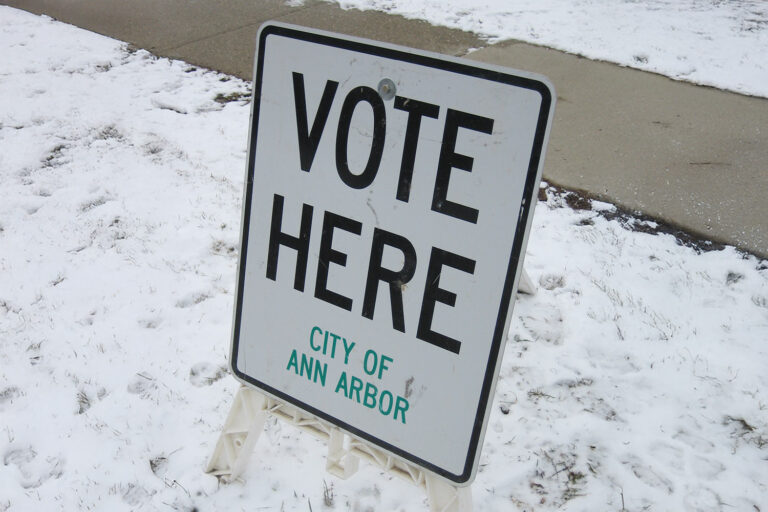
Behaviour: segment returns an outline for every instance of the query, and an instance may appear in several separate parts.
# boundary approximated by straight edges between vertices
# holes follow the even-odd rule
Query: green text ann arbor
[[[321,360],[321,356],[335,360],[344,365],[350,365],[350,356],[356,345],[343,337],[316,326],[310,331],[309,344],[314,354],[312,355],[293,349],[289,358],[286,369],[296,375],[325,388],[328,376],[328,363]],[[399,422],[406,423],[406,413],[410,407],[407,399],[377,385],[372,381],[357,377],[350,371],[344,370],[328,388],[354,402]],[[370,349],[364,353],[362,369],[367,378],[381,381],[384,374],[394,362],[392,358]]]

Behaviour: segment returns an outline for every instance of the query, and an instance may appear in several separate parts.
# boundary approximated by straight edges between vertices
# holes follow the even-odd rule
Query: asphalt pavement
[[[544,179],[655,217],[696,235],[736,246],[768,259],[768,99],[756,98],[676,81],[664,77],[516,41],[506,41],[491,45],[469,32],[432,26],[424,22],[372,11],[345,10],[321,0],[292,1],[274,0],[0,0],[4,4],[41,14],[130,43],[161,56],[172,57],[251,80],[256,33],[262,22],[273,20],[337,32],[535,72],[550,77],[559,96],[544,172]]]

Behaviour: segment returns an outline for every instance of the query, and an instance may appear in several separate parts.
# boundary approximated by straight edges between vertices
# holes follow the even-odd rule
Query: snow
[[[324,445],[290,426],[269,421],[242,482],[224,485],[203,472],[238,385],[227,369],[249,112],[249,83],[151,55],[116,41],[10,8],[0,7],[0,354],[0,511],[140,510],[427,511],[424,493],[367,465],[347,482],[324,473]],[[608,203],[591,204],[549,186],[537,208],[525,265],[539,288],[537,295],[518,298],[473,495],[475,511],[527,510],[765,510],[768,493],[768,264],[731,247],[706,252],[683,244],[656,224],[625,216]]]
[[[762,0],[576,0],[539,0],[535,2],[518,0],[335,0],[342,8],[373,9],[477,33],[492,43],[511,39],[554,48],[593,59],[603,60],[665,75],[672,78],[768,98],[768,3]]]

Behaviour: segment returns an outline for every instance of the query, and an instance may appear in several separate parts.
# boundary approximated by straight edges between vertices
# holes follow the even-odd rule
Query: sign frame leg
[[[426,478],[426,489],[430,505],[430,512],[472,512],[472,501],[471,486],[461,487],[456,487],[441,479],[429,474]]]
[[[529,295],[536,295],[537,291],[537,288],[533,281],[525,269],[523,267],[521,274],[518,285],[518,292]]]
[[[266,397],[260,393],[243,392],[245,388],[241,387],[235,395],[234,400],[215,448],[205,472],[218,477],[227,484],[239,478],[244,471],[264,426],[267,417],[266,406]]]

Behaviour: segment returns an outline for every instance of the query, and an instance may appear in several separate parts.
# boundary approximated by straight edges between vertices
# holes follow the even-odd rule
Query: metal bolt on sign
[[[394,98],[396,94],[396,85],[392,80],[388,78],[384,78],[379,82],[378,87],[378,92],[382,99],[386,100],[390,100]]]

